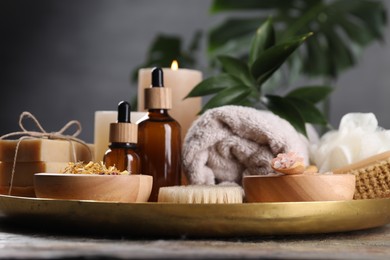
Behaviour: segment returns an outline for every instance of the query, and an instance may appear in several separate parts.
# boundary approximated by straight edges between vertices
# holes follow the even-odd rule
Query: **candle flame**
[[[178,62],[175,60],[173,60],[171,65],[171,69],[174,70],[178,70]]]

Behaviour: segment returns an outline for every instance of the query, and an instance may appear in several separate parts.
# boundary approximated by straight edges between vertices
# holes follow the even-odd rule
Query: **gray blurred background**
[[[130,82],[130,72],[144,61],[147,50],[155,36],[159,33],[178,35],[189,41],[194,31],[198,29],[206,30],[224,19],[223,15],[209,15],[210,0],[194,1],[166,0],[162,1],[140,0],[125,1],[95,0],[71,1],[49,0],[0,0],[0,31],[1,35],[0,52],[0,135],[18,130],[18,119],[21,111],[31,111],[48,131],[58,130],[69,120],[76,119],[82,123],[83,131],[80,137],[89,143],[93,141],[94,111],[99,110],[114,110],[119,100],[130,100],[137,95],[137,86]],[[347,112],[374,112],[382,128],[390,128],[390,44],[390,30],[386,29],[385,44],[374,43],[366,49],[362,58],[356,67],[343,73],[335,83],[336,88],[331,97],[330,123],[336,128],[341,118]],[[206,57],[201,57],[199,69],[206,70]],[[384,1],[389,11],[390,1]]]

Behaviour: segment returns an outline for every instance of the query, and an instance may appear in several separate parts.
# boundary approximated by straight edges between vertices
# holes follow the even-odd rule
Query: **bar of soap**
[[[39,173],[48,172],[57,173],[64,169],[68,166],[68,162],[18,162],[16,164],[12,188],[11,195],[18,196],[22,196],[35,197],[33,178],[35,173]],[[12,172],[13,162],[0,162],[0,194],[8,194],[11,178]]]
[[[29,139],[21,141],[18,151],[17,158],[17,162],[67,162],[74,161],[73,156],[73,149],[70,141],[64,140],[35,139],[34,139]],[[13,162],[14,160],[15,151],[18,140],[0,140],[0,161],[5,162]],[[81,161],[88,162],[92,160],[92,153],[90,153],[87,147],[79,143],[72,141],[76,152],[77,161]]]
[[[35,173],[42,173],[46,172],[55,173],[59,173],[68,166],[68,162],[18,162],[16,164],[13,182],[13,186],[33,186],[33,177]],[[11,162],[0,162],[0,186],[8,186],[10,183],[12,171],[13,163]]]

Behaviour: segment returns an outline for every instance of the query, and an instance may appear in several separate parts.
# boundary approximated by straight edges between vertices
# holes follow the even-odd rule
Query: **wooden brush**
[[[355,190],[354,199],[366,199],[383,198],[390,197],[390,151],[388,151],[383,153],[375,155],[355,163],[342,167],[332,170],[336,174],[343,174],[348,173],[356,175],[356,185]]]
[[[179,186],[163,187],[159,189],[158,202],[181,203],[204,204],[213,204],[236,203],[243,203],[243,192],[241,187],[237,186],[229,186],[207,185],[190,185],[188,186]]]

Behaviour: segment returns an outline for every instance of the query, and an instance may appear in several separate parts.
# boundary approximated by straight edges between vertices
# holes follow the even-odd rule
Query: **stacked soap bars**
[[[33,179],[34,173],[39,173],[50,172],[55,173],[60,171],[66,167],[68,163],[75,160],[74,153],[77,161],[89,162],[92,158],[89,149],[85,145],[75,142],[64,140],[34,139],[27,139],[21,141],[18,149],[11,190],[10,189],[11,180],[16,148],[18,140],[0,140],[0,194],[7,194],[11,191],[10,195],[21,196],[26,196],[35,197]]]

